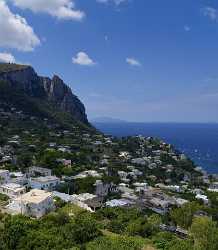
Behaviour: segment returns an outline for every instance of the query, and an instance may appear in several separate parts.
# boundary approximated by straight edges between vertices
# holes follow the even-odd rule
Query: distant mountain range
[[[6,64],[0,63],[0,102],[6,102],[16,108],[34,116],[42,116],[42,117],[55,119],[59,121],[69,123],[78,122],[89,126],[87,117],[85,107],[78,97],[72,93],[71,89],[56,75],[51,78],[38,76],[34,69],[30,66],[13,64]]]

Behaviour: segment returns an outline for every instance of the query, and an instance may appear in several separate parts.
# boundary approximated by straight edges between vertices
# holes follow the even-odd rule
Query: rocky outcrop
[[[69,113],[73,115],[74,118],[84,123],[88,123],[87,116],[85,111],[85,107],[81,101],[79,100],[77,96],[72,93],[72,91],[69,86],[68,86],[64,83],[62,79],[60,79],[56,74],[52,79],[48,78],[42,77],[41,78],[46,95],[49,101],[54,103],[64,111]]]
[[[0,79],[3,80],[7,81],[11,86],[22,90],[27,94],[34,97],[41,97],[45,96],[45,92],[43,87],[40,83],[38,75],[36,73],[32,67],[28,66],[27,66],[20,69],[15,68],[17,67],[11,68],[11,70],[6,72],[1,72],[0,70]]]
[[[4,80],[8,82],[12,87],[18,88],[23,91],[27,94],[32,97],[45,99],[60,109],[71,114],[73,118],[81,122],[88,124],[87,116],[85,110],[83,103],[79,100],[77,96],[73,94],[71,89],[56,75],[51,79],[47,77],[42,77],[37,75],[33,68],[29,66],[23,67],[16,67],[16,64],[12,68],[10,64],[10,69],[6,72],[0,70],[0,80]]]

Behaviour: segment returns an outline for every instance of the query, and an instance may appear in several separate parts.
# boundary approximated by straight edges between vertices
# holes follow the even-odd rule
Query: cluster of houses
[[[7,170],[0,169],[0,193],[5,195],[9,197],[9,203],[6,208],[7,211],[13,214],[21,213],[29,216],[38,218],[44,215],[48,212],[54,210],[54,203],[51,191],[57,186],[60,182],[59,178],[50,175],[51,171],[48,169],[33,167],[31,167],[28,172],[24,174],[20,172],[10,172]],[[34,177],[37,173],[42,175],[39,177]]]
[[[27,173],[24,174],[20,172],[11,172],[1,169],[0,172],[0,193],[9,196],[9,203],[6,208],[8,212],[15,214],[19,213],[38,218],[55,209],[54,201],[57,196],[64,201],[75,204],[91,212],[103,206],[114,207],[137,207],[141,209],[147,208],[162,215],[168,212],[172,207],[176,206],[180,207],[189,201],[184,199],[183,199],[176,195],[167,195],[165,190],[173,191],[175,194],[185,192],[184,187],[177,185],[165,185],[161,183],[157,184],[153,187],[149,186],[146,182],[133,182],[130,186],[128,183],[122,182],[116,185],[113,183],[105,183],[101,180],[102,174],[95,171],[85,171],[73,177],[74,179],[83,178],[90,176],[96,177],[97,179],[94,185],[95,187],[95,193],[90,193],[74,194],[72,195],[56,191],[56,187],[61,183],[61,180],[55,176],[50,175],[53,173],[49,169],[38,167],[30,167]],[[196,199],[202,199],[206,205],[209,203],[208,199],[203,193],[202,189],[196,189],[191,191],[196,195]],[[218,183],[214,182],[209,189],[211,191],[218,192]],[[114,199],[105,199],[111,193],[120,195],[120,198]],[[119,171],[118,174],[123,181],[127,178],[123,172]],[[133,166],[128,166],[128,169],[135,174]],[[136,170],[136,172],[135,176],[141,175]]]
[[[107,200],[104,205],[107,206],[144,206],[151,209],[156,212],[163,213],[167,212],[170,207],[176,205],[182,205],[187,201],[180,198],[173,198],[166,195],[161,190],[170,190],[178,193],[184,191],[186,185],[166,185],[161,183],[157,184],[155,188],[149,187],[146,181],[142,182],[137,182],[137,179],[143,177],[143,172],[139,170],[136,166],[148,166],[149,169],[153,169],[159,167],[165,167],[167,171],[172,171],[173,165],[161,166],[160,155],[167,152],[159,150],[156,150],[152,152],[153,156],[148,156],[133,158],[129,152],[125,151],[119,152],[119,158],[132,164],[126,166],[126,171],[122,170],[118,170],[117,173],[120,179],[120,184],[116,185],[112,183],[104,183],[101,179],[103,173],[108,174],[107,167],[110,157],[104,154],[100,160],[99,165],[104,167],[99,168],[99,171],[95,170],[86,170],[72,177],[71,180],[91,177],[97,178],[95,185],[95,194],[83,194],[70,196],[66,194],[56,193],[57,196],[59,196],[66,201],[77,202],[81,206],[89,210],[94,210],[98,207],[103,205],[102,200],[111,193],[121,193],[121,198],[119,199]],[[24,207],[25,203],[29,208],[28,197],[30,198],[30,203],[34,201],[31,197],[35,195],[39,196],[42,195],[42,200],[36,198],[35,200],[40,201],[38,205],[40,208],[40,202],[43,202],[43,211],[50,211],[54,206],[49,199],[48,206],[45,210],[46,203],[43,199],[43,197],[47,197],[44,193],[49,194],[52,198],[52,191],[60,184],[61,180],[55,176],[52,176],[52,173],[50,169],[35,167],[31,167],[26,174],[19,172],[10,172],[7,170],[0,170],[0,193],[4,194],[10,197],[11,201],[8,207],[9,210],[22,211],[22,213],[26,213]],[[202,192],[196,192],[196,198],[203,200],[205,204],[208,204],[208,199]],[[71,160],[65,159],[57,159],[57,161],[62,163],[65,165],[71,165]],[[94,144],[96,148],[102,147],[103,141],[95,141]],[[217,191],[217,186],[215,182],[211,186],[209,190]],[[25,193],[30,188],[33,190],[41,190],[42,192],[35,191],[31,194]],[[113,142],[108,138],[104,138],[104,143],[109,144]],[[58,148],[58,150],[65,151],[69,150],[68,148],[63,146]],[[39,209],[39,215],[36,216],[34,211],[33,215],[37,217],[42,215],[41,209]],[[188,175],[184,177],[184,182],[190,180]],[[179,157],[170,152],[176,161]],[[57,147],[57,145],[50,143],[49,147]],[[131,189],[129,186],[131,179],[136,181],[131,184]],[[180,159],[185,159],[185,155],[180,155]],[[31,214],[31,209],[29,209],[27,214]],[[84,138],[89,139],[88,134]],[[10,147],[6,149],[10,151]],[[143,147],[140,148],[143,152]],[[16,137],[15,139],[20,139]],[[25,200],[25,202],[20,202]]]
[[[170,177],[173,172],[176,171],[176,166],[170,163],[166,163],[162,161],[163,156],[169,157],[176,162],[188,160],[185,155],[175,151],[172,146],[161,141],[155,144],[152,138],[148,137],[138,136],[133,138],[138,144],[134,151],[129,150],[126,143],[123,148],[121,143],[108,136],[78,131],[76,127],[74,132],[66,130],[52,130],[56,125],[52,125],[45,119],[50,132],[49,133],[50,141],[48,142],[45,150],[56,151],[65,156],[56,158],[56,163],[61,165],[66,168],[74,169],[74,159],[65,157],[68,154],[75,153],[79,153],[81,145],[92,152],[95,157],[86,166],[82,171],[70,176],[63,176],[59,178],[53,175],[51,169],[42,167],[34,166],[28,168],[25,173],[16,171],[12,172],[3,167],[9,163],[15,165],[17,162],[15,148],[23,144],[22,136],[14,134],[8,137],[7,143],[0,148],[0,193],[9,196],[9,203],[5,209],[12,214],[20,213],[32,217],[38,218],[55,209],[55,200],[57,196],[64,201],[75,204],[91,212],[103,206],[110,207],[137,207],[142,209],[147,208],[159,214],[165,214],[174,206],[181,206],[190,201],[181,198],[181,194],[186,192],[194,194],[196,199],[202,200],[208,206],[210,202],[203,189],[190,188],[189,184],[192,179],[192,175],[189,171],[185,170],[180,174],[184,177],[175,184]],[[58,192],[57,187],[67,180],[73,182],[90,177],[95,180],[93,193],[88,193],[70,194]],[[208,174],[200,168],[198,166],[194,171],[199,173],[199,175],[204,184],[209,186],[208,191],[218,192],[218,182],[210,182]],[[23,113],[15,110],[0,110],[0,115],[5,119],[9,118],[13,115],[21,119],[25,118]],[[168,177],[161,182],[156,175],[156,170],[162,170]],[[22,134],[29,136],[37,141],[37,136],[26,129]],[[105,181],[105,177],[116,177],[117,181]],[[27,146],[35,150],[37,147],[32,139],[32,144]],[[66,144],[64,139],[61,143],[61,138],[70,138],[70,143]],[[148,170],[149,174],[145,173],[144,169]],[[32,120],[37,119],[33,117],[28,117]],[[115,166],[112,172],[111,165]],[[92,158],[88,153],[87,157]]]

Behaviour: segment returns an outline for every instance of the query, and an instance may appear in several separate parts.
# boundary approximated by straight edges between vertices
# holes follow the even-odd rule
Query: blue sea
[[[184,153],[192,159],[197,165],[202,167],[209,173],[214,173],[218,174],[218,124],[200,124],[168,123],[126,123],[94,123],[95,127],[106,134],[109,134],[117,137],[139,135],[156,137],[160,138],[169,143],[174,145],[177,149]]]

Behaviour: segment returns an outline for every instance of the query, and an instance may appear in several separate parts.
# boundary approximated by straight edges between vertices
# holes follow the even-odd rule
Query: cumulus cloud
[[[73,63],[76,64],[84,66],[92,66],[96,64],[85,52],[80,52],[78,53],[77,53],[76,57],[73,57],[72,60]]]
[[[15,63],[16,62],[15,58],[12,54],[4,52],[2,53],[0,53],[0,63]]]
[[[134,66],[141,66],[141,63],[137,60],[134,58],[126,58],[126,61],[129,65]]]
[[[218,21],[218,10],[212,7],[205,7],[201,10],[203,11],[203,15],[210,18],[212,21]]]
[[[0,0],[0,47],[14,48],[23,51],[31,51],[37,46],[40,44],[40,41],[36,34],[34,33],[33,28],[29,25],[25,19],[19,15],[15,14],[12,13],[9,8],[4,1]]]
[[[85,13],[77,9],[76,9],[75,5],[74,0],[12,0],[17,7],[24,9],[28,9],[36,13],[41,13],[39,12],[50,14],[50,15],[59,19],[70,20],[75,20],[79,21],[83,19],[85,15]]]

